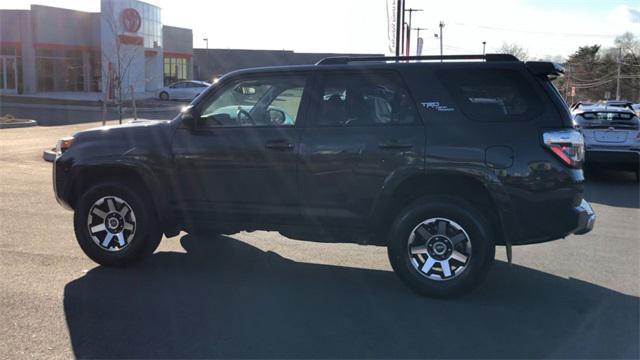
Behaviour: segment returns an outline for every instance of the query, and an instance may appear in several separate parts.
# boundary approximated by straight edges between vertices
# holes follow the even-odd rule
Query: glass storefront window
[[[15,47],[13,46],[0,46],[0,55],[4,55],[15,56],[17,52]]]
[[[0,46],[0,89],[2,90],[21,91],[22,87],[22,60],[19,49],[14,46],[10,45],[8,46]]]
[[[188,75],[187,68],[187,63],[188,59],[184,58],[166,57],[164,59],[164,84],[168,85],[177,81],[186,80]]]
[[[157,7],[149,4],[141,3],[137,3],[136,9],[139,13],[142,19],[142,25],[138,33],[144,38],[144,47],[149,48],[162,47],[162,39],[161,35],[162,29],[162,24],[160,16],[160,9]]]
[[[101,63],[101,53],[98,51],[92,51],[90,54],[90,74],[91,78],[88,80],[90,81],[89,86],[89,91],[100,91],[101,87],[101,70],[102,72]]]
[[[82,56],[82,52],[78,50],[56,49],[36,49],[36,59],[37,91],[85,91],[85,81]]]

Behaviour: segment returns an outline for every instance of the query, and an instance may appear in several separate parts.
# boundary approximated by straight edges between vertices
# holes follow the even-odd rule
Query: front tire
[[[74,214],[74,228],[77,241],[86,255],[97,263],[106,266],[125,266],[133,263],[153,253],[159,244],[163,233],[158,230],[158,222],[155,210],[147,205],[152,203],[141,187],[115,182],[104,182],[89,188],[78,200]]]
[[[164,91],[159,94],[159,96],[160,100],[164,101],[168,101],[169,99],[170,98],[168,93]]]
[[[388,245],[388,256],[395,273],[413,290],[422,295],[437,297],[451,297],[469,292],[483,281],[494,261],[495,247],[491,226],[482,213],[469,203],[453,197],[425,197],[409,205],[398,215],[389,232]]]

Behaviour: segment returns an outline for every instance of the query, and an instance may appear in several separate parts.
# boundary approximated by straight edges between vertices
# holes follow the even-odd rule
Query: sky
[[[161,7],[163,24],[194,29],[194,47],[205,47],[204,38],[208,38],[209,48],[275,49],[314,52],[389,53],[387,3],[393,0],[179,0],[148,0],[147,2]],[[515,43],[527,50],[532,57],[567,56],[583,45],[601,44],[606,47],[613,46],[614,37],[628,31],[640,36],[640,0],[447,0],[443,1],[425,0],[406,0],[407,8],[424,9],[413,14],[412,27],[429,28],[421,33],[424,38],[424,54],[439,54],[439,41],[434,37],[440,21],[444,21],[443,36],[445,54],[478,53],[482,52],[482,42],[486,40],[488,53],[506,43]],[[54,6],[86,11],[99,11],[99,0],[14,0],[1,4],[0,8],[25,9],[34,4]]]

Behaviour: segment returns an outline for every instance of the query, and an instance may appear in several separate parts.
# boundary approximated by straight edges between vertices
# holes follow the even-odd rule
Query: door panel
[[[386,180],[394,174],[409,168],[424,168],[424,134],[421,126],[399,126],[386,128],[322,128],[308,129],[303,135],[301,147],[299,177],[303,213],[311,222],[355,222],[355,226],[363,224],[369,214],[376,197],[382,189]]]
[[[425,133],[414,106],[401,80],[393,73],[354,72],[323,73],[319,78],[315,97],[316,115],[302,134],[300,155],[299,178],[302,210],[306,221],[330,225],[343,224],[359,226],[365,224],[376,198],[381,192],[386,182],[397,173],[402,173],[410,169],[424,170]]]
[[[200,220],[212,221],[249,222],[262,221],[268,215],[272,217],[285,217],[295,215],[298,201],[297,185],[296,181],[298,130],[294,128],[226,128],[223,127],[204,131],[177,129],[173,147],[178,177],[179,196],[195,217],[206,217]],[[288,144],[287,149],[269,148],[273,143]]]
[[[176,132],[173,149],[178,177],[175,182],[177,198],[189,217],[197,222],[268,223],[294,223],[299,216],[299,198],[297,176],[299,145],[299,129],[296,125],[301,117],[307,78],[300,76],[283,75],[262,76],[256,75],[234,80],[228,80],[195,107],[200,115],[196,129],[179,128]],[[277,114],[273,114],[273,109],[278,109]]]

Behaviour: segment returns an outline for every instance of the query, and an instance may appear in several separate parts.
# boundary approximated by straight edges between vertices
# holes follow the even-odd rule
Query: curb
[[[29,127],[33,127],[38,125],[36,121],[28,119],[23,120],[19,122],[5,123],[0,123],[0,129],[22,128]]]
[[[66,105],[52,105],[36,104],[16,103],[6,102],[2,102],[4,107],[39,109],[58,110],[88,111],[97,112],[101,112],[103,111],[101,106]],[[166,112],[181,111],[182,106],[163,107],[143,108],[137,108],[137,112]],[[132,111],[132,107],[123,107],[123,111]],[[111,112],[117,111],[114,108],[110,107],[106,111]]]
[[[42,159],[49,162],[53,162],[55,159],[57,155],[55,151],[56,150],[50,149],[43,151]]]

